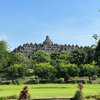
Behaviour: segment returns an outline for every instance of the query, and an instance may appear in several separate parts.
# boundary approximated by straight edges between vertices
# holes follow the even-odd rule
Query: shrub
[[[87,84],[87,80],[82,80],[83,85],[84,84]]]
[[[64,83],[64,78],[58,78],[60,79],[56,79],[55,82],[58,83]]]
[[[84,98],[88,99],[93,98],[93,96],[91,95],[89,95]]]
[[[34,84],[35,83],[34,80],[30,80],[25,83],[26,84]]]
[[[1,97],[0,96],[0,100],[12,100],[16,99],[17,100],[17,96],[15,95],[11,95],[13,96]]]
[[[39,84],[40,82],[40,80],[39,79],[35,79],[34,82],[35,84]]]
[[[39,84],[40,82],[40,80],[38,79],[32,79],[34,80],[30,80],[25,83],[26,84]]]
[[[16,81],[16,84],[19,85],[20,85],[20,83],[17,79]]]
[[[21,83],[17,80],[12,80],[12,84],[17,85],[19,85]]]
[[[7,81],[0,81],[0,84],[3,85],[8,85],[12,83],[8,81]]]
[[[17,99],[17,96],[16,95],[12,95],[12,96],[5,97],[7,98],[7,100],[9,99],[14,100],[12,99]]]
[[[50,80],[48,79],[42,79],[41,78],[40,83],[45,84],[46,83],[50,83]]]
[[[0,100],[7,100],[7,98],[5,97],[0,97]]]
[[[91,78],[93,79],[91,80],[96,80],[97,79],[97,75],[93,75]]]
[[[69,83],[74,84],[78,82],[75,80],[70,80],[66,82]]]
[[[16,84],[15,80],[12,80],[12,84],[16,85],[14,84]]]
[[[88,84],[92,84],[92,81],[87,81]]]

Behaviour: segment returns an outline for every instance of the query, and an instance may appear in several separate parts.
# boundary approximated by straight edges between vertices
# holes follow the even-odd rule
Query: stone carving
[[[24,46],[21,46],[21,45],[14,49],[13,52],[19,52],[23,54],[29,58],[32,58],[32,55],[38,50],[43,50],[50,54],[54,51],[56,51],[60,52],[64,50],[67,51],[69,51],[77,49],[82,49],[83,47],[82,46],[80,47],[77,45],[69,45],[71,44],[67,45],[68,44],[63,45],[53,44],[54,43],[50,40],[49,36],[46,36],[46,37],[45,41],[41,44],[34,43],[36,44],[30,43],[31,44],[27,43],[22,45]]]

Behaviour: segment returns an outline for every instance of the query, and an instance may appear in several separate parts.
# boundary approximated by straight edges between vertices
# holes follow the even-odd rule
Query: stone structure
[[[28,43],[22,45],[24,46],[21,46],[21,45],[13,50],[13,52],[19,52],[23,54],[29,58],[31,58],[34,53],[38,50],[43,50],[50,54],[51,53],[54,51],[56,51],[60,52],[64,50],[67,51],[75,50],[76,49],[82,49],[83,47],[82,46],[80,47],[77,45],[73,46],[75,45],[69,45],[71,44],[67,45],[66,44],[64,45],[52,44],[54,43],[50,40],[49,36],[46,36],[46,37],[45,41],[41,44],[35,44],[37,43],[33,44],[33,43],[28,44]]]

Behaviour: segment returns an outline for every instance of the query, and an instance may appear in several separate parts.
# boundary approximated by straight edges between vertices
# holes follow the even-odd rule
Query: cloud
[[[4,40],[7,41],[7,35],[5,33],[1,33],[0,36],[0,40]]]

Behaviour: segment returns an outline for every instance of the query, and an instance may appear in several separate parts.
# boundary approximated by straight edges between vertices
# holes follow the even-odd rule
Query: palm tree
[[[95,34],[92,36],[95,40],[95,45],[96,43],[96,42],[99,36],[96,34]]]

